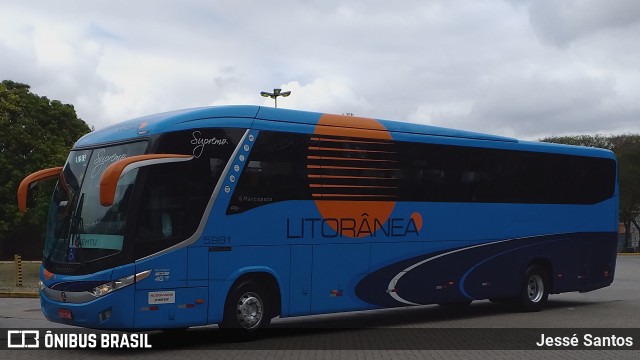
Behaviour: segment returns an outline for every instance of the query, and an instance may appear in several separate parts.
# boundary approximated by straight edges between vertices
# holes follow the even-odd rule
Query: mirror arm
[[[117,183],[121,176],[127,172],[141,167],[159,164],[187,161],[194,159],[192,155],[173,154],[147,154],[128,157],[118,161],[108,166],[100,177],[100,204],[103,206],[109,206],[113,205],[117,188]]]
[[[50,179],[59,176],[63,169],[63,167],[56,167],[54,168],[44,169],[33,173],[25,177],[21,182],[19,186],[17,194],[18,200],[18,207],[19,211],[24,213],[27,208],[27,198],[30,185],[40,180]]]

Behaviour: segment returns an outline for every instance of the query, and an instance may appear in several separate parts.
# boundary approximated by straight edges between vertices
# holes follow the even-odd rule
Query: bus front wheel
[[[547,301],[549,293],[549,288],[546,271],[543,267],[534,264],[528,267],[524,277],[520,295],[520,303],[523,310],[526,311],[533,312],[541,310]]]
[[[270,319],[267,298],[262,288],[254,282],[247,281],[234,286],[230,292],[225,305],[223,322],[220,326],[225,329],[231,329],[244,334],[252,333],[261,328],[269,327]]]

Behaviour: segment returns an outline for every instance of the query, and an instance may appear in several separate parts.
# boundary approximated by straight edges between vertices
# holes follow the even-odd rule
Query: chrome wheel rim
[[[527,286],[527,291],[528,297],[531,302],[535,303],[539,302],[543,298],[544,292],[544,284],[543,280],[541,276],[537,274],[530,276]]]
[[[237,304],[237,318],[240,325],[246,329],[251,329],[257,327],[261,322],[263,315],[263,306],[262,301],[258,294],[251,292],[249,292],[240,297]]]

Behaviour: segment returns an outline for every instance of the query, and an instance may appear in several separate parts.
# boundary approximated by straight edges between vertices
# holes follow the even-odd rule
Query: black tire
[[[225,305],[223,321],[220,325],[221,328],[230,330],[236,335],[246,335],[254,333],[261,329],[266,328],[270,325],[271,317],[272,312],[270,308],[269,298],[263,288],[251,281],[244,281],[234,286],[229,293]]]
[[[517,297],[513,298],[509,297],[510,298],[489,298],[490,302],[505,305],[511,305],[516,304],[519,302],[519,298]]]
[[[185,333],[188,329],[188,328],[184,327],[186,328],[169,328],[161,329],[162,332],[175,335],[180,335]]]
[[[520,305],[523,311],[532,312],[540,311],[546,303],[549,293],[549,283],[547,273],[544,268],[538,265],[532,265],[527,268],[524,276],[520,296]]]
[[[438,303],[438,305],[445,308],[456,309],[464,309],[468,308],[471,304],[473,300],[463,300],[461,301],[450,302],[444,303]]]

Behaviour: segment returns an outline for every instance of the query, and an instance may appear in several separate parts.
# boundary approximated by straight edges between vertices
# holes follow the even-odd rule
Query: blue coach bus
[[[616,158],[609,150],[520,141],[511,138],[391,121],[251,106],[230,106],[181,110],[131,120],[89,134],[77,141],[63,167],[42,170],[26,177],[18,190],[19,209],[25,211],[28,190],[38,179],[57,178],[57,184],[50,205],[42,263],[40,295],[43,313],[50,321],[92,328],[115,329],[167,329],[213,324],[248,332],[268,326],[272,318],[426,304],[465,304],[481,299],[517,301],[527,312],[541,309],[550,294],[574,291],[584,292],[608,286],[613,281],[616,259],[618,195]]]

